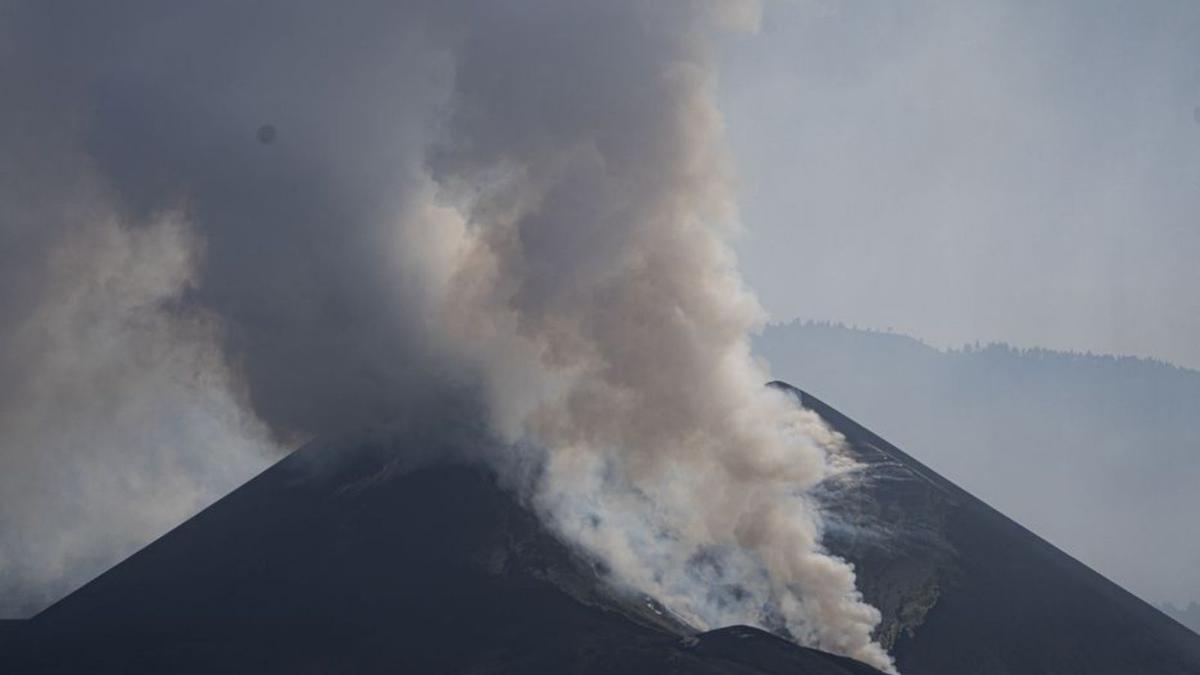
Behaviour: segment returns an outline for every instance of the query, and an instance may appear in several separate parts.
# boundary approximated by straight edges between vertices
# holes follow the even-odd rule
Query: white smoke
[[[4,441],[4,460],[15,467],[50,462],[95,479],[128,455],[151,465],[126,477],[161,518],[179,517],[226,483],[211,472],[247,475],[270,442],[254,420],[261,419],[279,439],[326,432],[437,408],[475,385],[482,388],[496,431],[513,440],[532,441],[550,453],[535,501],[562,534],[606,561],[617,580],[654,596],[702,628],[737,622],[786,629],[801,642],[892,669],[890,658],[870,637],[880,614],[861,600],[851,566],[822,550],[820,518],[805,494],[835,470],[840,440],[816,418],[764,386],[769,376],[750,356],[747,336],[763,313],[741,281],[726,241],[738,221],[714,95],[712,31],[755,23],[758,6],[745,2],[531,2],[517,9],[507,3],[370,3],[337,13],[319,3],[229,15],[199,6],[129,25],[120,18],[164,11],[136,4],[72,23],[66,46],[115,51],[97,59],[42,54],[55,77],[65,69],[81,81],[71,92],[95,109],[85,146],[124,207],[89,234],[67,227],[44,250],[76,256],[62,291],[38,295],[32,325],[54,325],[58,337],[24,381],[48,385],[33,416],[9,401],[1,413],[24,420]],[[60,418],[76,431],[123,429],[111,439],[98,435],[99,471],[79,443],[55,440]],[[156,213],[184,194],[190,217],[124,224],[117,213]],[[261,110],[272,110],[279,136],[268,150],[252,141]],[[113,487],[80,503],[122,499],[123,488]],[[5,487],[4,501],[36,503]],[[21,541],[4,540],[0,551],[19,550]],[[42,479],[62,490],[68,478]]]
[[[498,101],[459,90],[457,104],[471,115],[450,128],[466,149],[450,149],[443,161],[443,180],[472,186],[462,203],[466,239],[448,295],[450,332],[474,349],[488,375],[499,426],[511,434],[527,435],[552,451],[539,498],[564,533],[602,557],[619,577],[706,627],[733,621],[764,625],[774,611],[798,640],[890,669],[892,661],[871,636],[880,614],[861,600],[850,565],[822,551],[818,518],[803,494],[828,475],[838,440],[818,419],[764,386],[769,376],[750,356],[747,337],[762,313],[741,282],[731,253],[721,235],[736,218],[721,148],[721,121],[714,103],[714,72],[707,37],[719,17],[706,6],[690,5],[672,10],[658,9],[662,22],[657,35],[655,58],[611,84],[601,78],[599,47],[585,42],[569,65],[542,64],[542,83],[511,82],[508,96],[538,100],[545,82],[568,82],[573,75],[589,83],[559,115],[567,130],[529,128],[522,119],[507,126]],[[696,559],[730,551],[747,551],[737,569],[717,573],[755,601],[734,604],[707,597],[691,574]],[[471,140],[482,135],[495,140],[482,153]],[[472,75],[471,52],[467,52],[459,77]],[[522,401],[507,400],[513,390],[527,392]]]
[[[122,224],[113,214],[76,212],[72,236],[49,255],[45,296],[37,310],[4,330],[4,371],[28,374],[6,380],[6,404],[0,410],[0,493],[5,507],[0,511],[0,538],[0,612],[18,616],[45,605],[227,493],[267,464],[274,450],[265,427],[244,408],[218,347],[215,322],[203,313],[169,310],[189,285],[199,247],[179,214],[168,214],[137,228]]]

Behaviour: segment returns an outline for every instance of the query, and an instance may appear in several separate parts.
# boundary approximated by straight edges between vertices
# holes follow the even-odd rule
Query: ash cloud
[[[4,112],[5,236],[27,247],[5,273],[21,291],[3,301],[4,326],[21,326],[34,357],[4,343],[4,369],[15,374],[0,414],[22,423],[4,426],[2,463],[27,489],[6,485],[0,498],[7,521],[0,547],[5,583],[19,589],[47,587],[27,571],[41,559],[61,586],[87,577],[62,562],[80,558],[110,562],[124,552],[104,543],[104,532],[122,527],[143,541],[299,440],[394,420],[438,419],[434,412],[478,400],[498,434],[546,453],[532,499],[562,534],[608,563],[616,581],[654,595],[701,627],[741,621],[785,629],[801,641],[891,669],[890,659],[870,637],[879,613],[860,600],[851,566],[821,549],[821,522],[806,493],[838,469],[839,440],[819,420],[763,386],[769,375],[751,359],[746,334],[762,317],[726,243],[737,219],[714,97],[713,31],[754,26],[758,7],[750,3],[362,3],[336,8],[323,3],[18,5],[3,49],[22,57],[3,74],[22,104]],[[69,496],[89,508],[106,501],[123,506],[84,523],[38,516]],[[269,144],[257,134],[268,125],[276,130]],[[500,464],[528,462],[516,450]],[[706,588],[739,586],[724,597]],[[144,490],[128,500],[127,484]]]
[[[414,418],[452,396],[459,381],[429,349],[421,296],[429,278],[422,261],[435,235],[407,240],[418,210],[429,211],[422,147],[433,100],[449,83],[449,62],[425,42],[421,6],[360,5],[348,11],[316,3],[213,4],[126,2],[97,5],[49,2],[6,5],[3,38],[5,104],[0,111],[3,204],[0,327],[3,332],[0,452],[0,593],[5,615],[26,614],[71,589],[225,493],[299,441],[403,415]],[[254,137],[265,119],[285,131],[268,147]]]
[[[163,210],[136,221],[117,213],[112,192],[81,147],[87,122],[77,76],[15,22],[1,21],[0,87],[16,95],[0,109],[0,294],[0,432],[0,615],[21,616],[43,607],[237,485],[266,463],[267,431],[243,406],[239,391],[217,343],[219,327],[210,313],[182,308],[182,299],[194,284],[203,247],[180,212]]]
[[[439,100],[450,85],[452,63],[438,39],[444,18],[423,3],[376,3],[334,8],[324,3],[281,3],[204,5],[146,3],[106,20],[109,8],[101,8],[89,35],[109,56],[91,83],[95,108],[88,133],[88,150],[122,196],[124,208],[142,214],[183,200],[206,247],[197,286],[187,300],[222,317],[224,351],[242,372],[254,411],[286,440],[356,428],[429,400],[433,386],[456,378],[437,357],[428,332],[425,257],[432,233],[425,231],[430,183],[423,171],[423,150]],[[264,121],[277,130],[278,139],[268,146],[255,140]]]

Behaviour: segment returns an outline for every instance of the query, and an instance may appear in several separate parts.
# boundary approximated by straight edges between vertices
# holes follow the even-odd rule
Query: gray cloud
[[[414,419],[458,393],[461,382],[429,345],[421,258],[427,246],[408,237],[431,186],[421,167],[432,104],[450,87],[450,62],[420,37],[435,34],[417,4],[338,10],[319,4],[193,5],[126,2],[98,6],[52,3],[15,4],[6,9],[3,82],[9,101],[0,113],[3,211],[0,320],[3,332],[0,461],[3,467],[0,590],[5,614],[23,613],[55,598],[234,487],[283,449],[307,436],[354,428],[404,414]],[[276,125],[279,137],[269,147],[256,141],[256,131],[264,122]]]
[[[437,38],[439,17],[420,3],[367,3],[339,9],[320,3],[168,7],[154,3],[122,13],[100,8],[86,36],[103,44],[107,58],[90,83],[95,110],[89,129],[87,148],[121,195],[124,208],[140,214],[182,199],[206,246],[198,286],[187,300],[222,317],[224,352],[241,368],[255,412],[280,433],[309,434],[359,427],[426,400],[435,384],[455,380],[429,338],[424,280],[419,271],[426,233],[417,231],[431,185],[423,172],[424,148],[437,105],[451,86],[452,64]],[[269,146],[255,142],[257,128],[266,122],[277,128],[277,139]]]

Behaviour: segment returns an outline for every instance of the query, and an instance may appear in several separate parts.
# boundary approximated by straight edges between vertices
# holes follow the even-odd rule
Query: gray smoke
[[[68,69],[18,21],[11,6],[0,22],[0,88],[9,93],[0,109],[0,315],[0,527],[0,616],[24,616],[61,596],[239,484],[266,463],[267,429],[245,409],[234,377],[218,347],[220,325],[210,312],[182,307],[183,298],[194,286],[204,246],[180,211],[165,210],[134,219],[118,213],[113,193],[83,148],[88,118],[75,72]]]
[[[413,209],[424,208],[423,140],[434,97],[449,86],[450,63],[425,44],[420,26],[408,21],[423,8],[378,5],[349,10],[295,3],[68,3],[5,3],[2,16],[0,138],[2,260],[0,438],[0,612],[25,615],[86,580],[242,482],[285,449],[312,435],[361,426],[402,411],[417,418],[461,386],[427,347],[422,320],[423,252],[406,239]],[[266,147],[254,135],[265,120],[283,131]]]
[[[818,420],[762,386],[769,375],[750,358],[746,335],[761,317],[725,242],[737,219],[714,97],[712,31],[754,25],[753,3],[357,3],[348,9],[323,3],[20,5],[8,10],[3,82],[21,104],[4,111],[4,238],[24,247],[2,271],[16,292],[3,302],[5,392],[0,452],[5,476],[22,476],[0,494],[5,519],[0,551],[5,598],[47,584],[30,571],[41,561],[60,588],[95,571],[72,560],[111,561],[128,549],[107,544],[104,532],[121,527],[143,540],[262,465],[272,452],[304,439],[481,400],[498,434],[545,448],[548,460],[534,499],[561,533],[608,562],[616,581],[653,595],[701,627],[742,621],[786,630],[802,641],[891,669],[890,659],[870,637],[879,613],[861,601],[850,565],[822,551],[820,520],[806,492],[839,469],[840,440]],[[40,515],[70,500],[89,509],[109,502],[125,506],[83,522]]]

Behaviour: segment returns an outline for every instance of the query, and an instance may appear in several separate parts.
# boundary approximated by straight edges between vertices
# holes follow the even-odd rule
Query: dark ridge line
[[[1134,607],[1157,617],[1160,622],[1168,624],[1175,630],[1184,632],[1189,639],[1194,639],[1197,634],[1177,620],[1069,554],[946,478],[841,412],[809,393],[781,380],[772,380],[767,386],[796,397],[800,405],[816,413],[836,430],[845,434],[850,441],[889,455],[902,464],[917,477],[960,501],[960,507],[974,510],[983,517],[998,521],[1010,534],[1030,538],[1036,550],[1054,564],[1059,565],[1065,563],[1097,586],[1098,590],[1116,602],[1133,603]],[[852,432],[858,439],[845,432]]]

